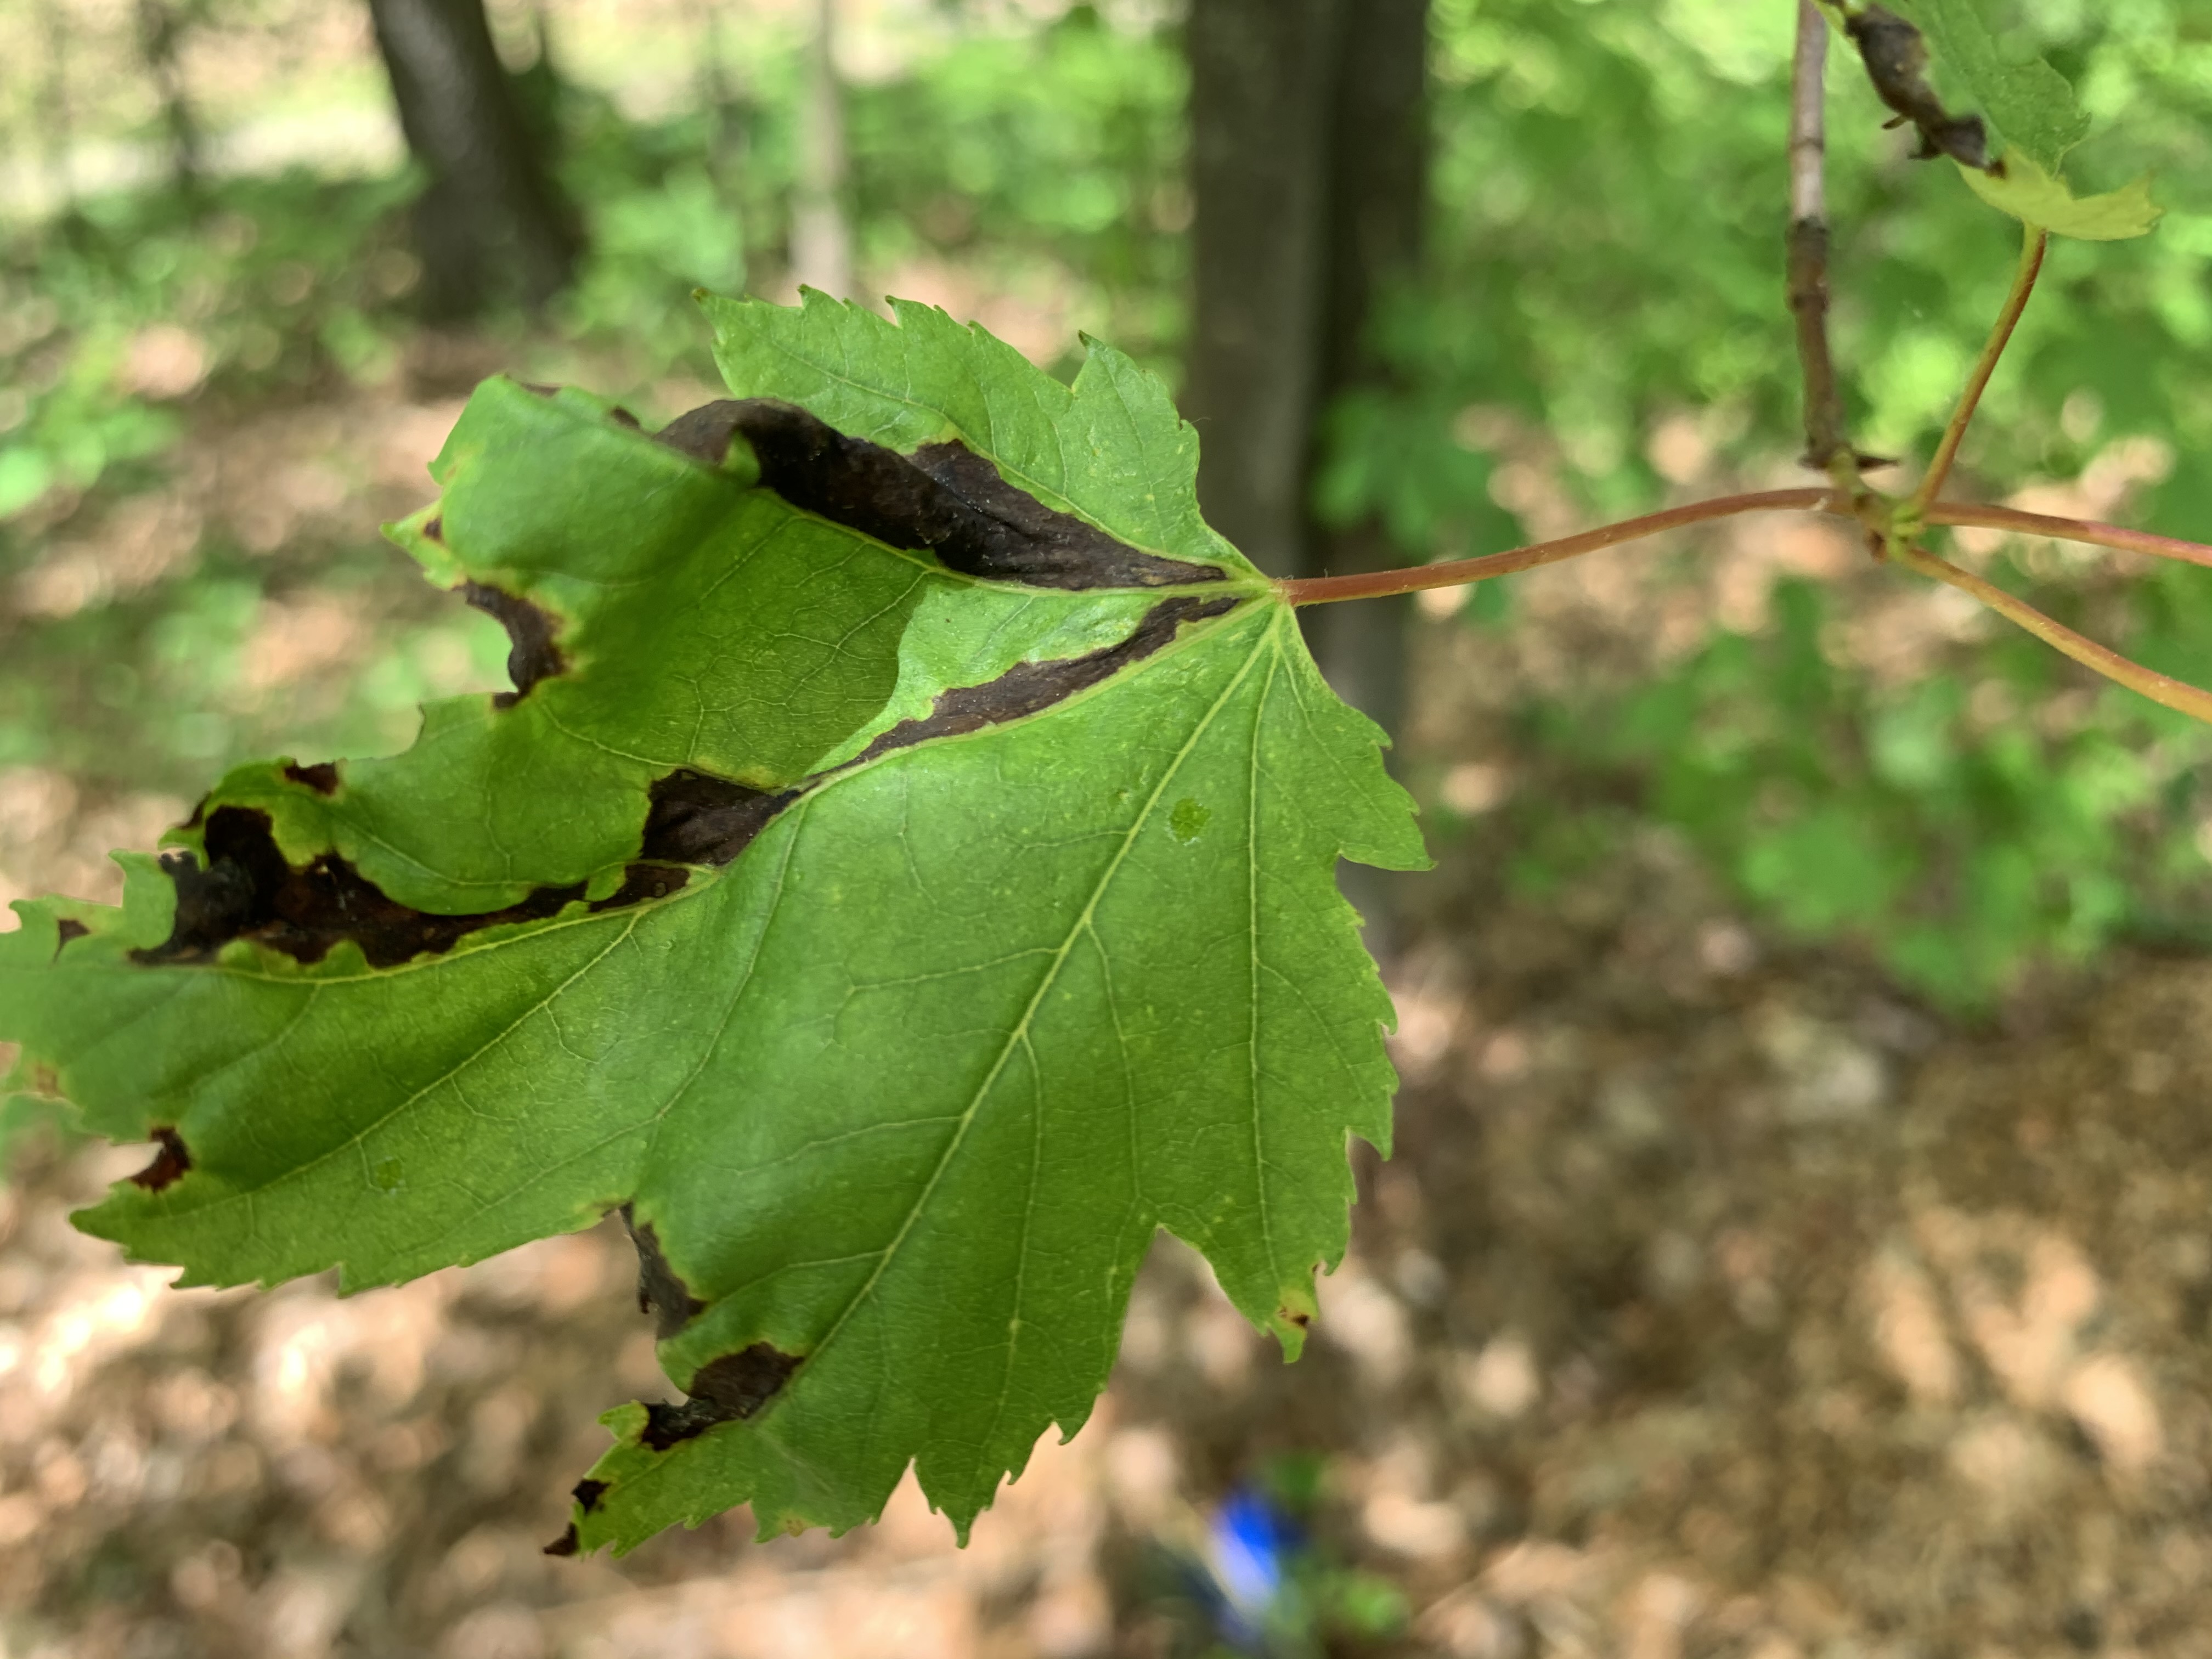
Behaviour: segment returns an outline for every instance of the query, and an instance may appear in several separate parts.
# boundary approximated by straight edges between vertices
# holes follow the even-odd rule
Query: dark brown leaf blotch
[[[691,1295],[688,1287],[666,1261],[652,1224],[635,1222],[632,1205],[624,1203],[618,1212],[639,1257],[637,1297],[640,1312],[655,1316],[657,1336],[664,1340],[675,1335],[707,1305]]]
[[[326,797],[335,795],[340,781],[340,772],[337,762],[325,762],[307,766],[289,763],[284,769],[284,777]]]
[[[191,1170],[192,1163],[181,1136],[173,1126],[153,1126],[149,1137],[158,1144],[155,1158],[146,1168],[128,1177],[133,1184],[150,1193],[161,1193]]]
[[[641,902],[665,898],[684,887],[689,882],[689,872],[659,864],[634,863],[627,866],[623,884],[609,896],[592,902],[588,908],[594,913],[625,908]]]
[[[688,1400],[678,1405],[659,1403],[647,1406],[647,1423],[641,1436],[641,1443],[656,1451],[665,1450],[723,1422],[750,1419],[776,1395],[802,1362],[802,1358],[783,1352],[763,1341],[708,1362],[693,1376]]]
[[[511,643],[507,668],[515,690],[494,696],[495,708],[512,708],[542,679],[563,672],[567,663],[555,641],[560,624],[550,612],[523,599],[473,580],[464,582],[461,589],[467,604],[492,616],[506,629]]]
[[[550,1557],[572,1557],[580,1553],[580,1545],[576,1525],[572,1521],[560,1537],[543,1547],[542,1553]]]
[[[1926,78],[1929,52],[1918,27],[1880,4],[1869,3],[1845,22],[1846,32],[1857,47],[1876,94],[1902,120],[1914,125],[1922,137],[1921,159],[1947,155],[1965,166],[1996,174],[2003,169],[1989,156],[1986,131],[1979,116],[1955,116],[1945,108]]]
[[[324,854],[300,870],[290,867],[275,842],[268,814],[259,809],[226,805],[209,815],[203,833],[204,864],[183,853],[167,854],[161,862],[177,888],[177,904],[171,937],[161,946],[132,952],[132,960],[149,965],[206,961],[231,939],[248,936],[307,964],[320,961],[343,940],[357,943],[371,967],[388,967],[424,954],[442,954],[475,930],[504,922],[547,919],[584,895],[584,885],[538,890],[520,903],[489,913],[454,916],[419,911],[393,901],[337,854]]]
[[[921,446],[910,459],[881,445],[842,434],[806,410],[776,399],[722,400],[690,410],[656,434],[659,441],[714,466],[724,463],[733,435],[744,435],[758,462],[762,483],[794,506],[901,549],[931,551],[948,568],[969,574],[1059,589],[1175,586],[1224,580],[1227,573],[1214,566],[1165,558],[1133,548],[1073,514],[1055,510],[1002,479],[994,464],[956,441]]]
[[[342,941],[355,942],[371,967],[386,968],[424,955],[443,954],[479,928],[550,918],[586,896],[585,884],[536,890],[521,902],[494,911],[455,915],[421,911],[393,901],[340,855],[326,853],[300,869],[289,866],[274,841],[270,817],[261,809],[225,805],[208,815],[203,830],[204,861],[181,851],[164,855],[161,864],[176,888],[176,907],[171,937],[160,946],[131,951],[131,960],[145,966],[204,963],[234,939],[248,938],[308,964],[320,961]],[[665,897],[687,884],[687,872],[641,861],[629,866],[618,890],[589,906],[602,912]]]
[[[90,930],[85,924],[72,918],[61,918],[57,924],[57,944],[54,955],[58,958],[65,946],[76,939],[88,936]]]
[[[772,793],[680,768],[653,782],[650,790],[650,805],[643,838],[642,856],[671,863],[722,866],[732,860],[779,812],[799,798],[796,789]]]
[[[573,1490],[572,1496],[586,1515],[591,1514],[597,1507],[600,1498],[607,1489],[608,1483],[596,1480],[586,1479],[578,1482]]]
[[[1181,595],[1157,604],[1124,641],[1079,657],[1019,664],[986,685],[953,689],[938,696],[927,717],[902,722],[874,740],[854,763],[934,738],[962,734],[1039,713],[1146,659],[1172,641],[1181,626],[1225,614],[1240,602],[1233,596],[1211,599]]]

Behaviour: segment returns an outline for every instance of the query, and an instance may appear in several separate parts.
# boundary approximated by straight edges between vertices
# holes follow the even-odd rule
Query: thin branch
[[[1910,543],[1893,549],[1900,562],[1967,593],[2066,655],[2105,677],[2169,708],[2212,724],[2212,693],[2147,668],[2072,630],[2001,588]]]
[[[1790,148],[1791,221],[1826,222],[1824,175],[1825,143],[1824,81],[1829,30],[1814,0],[1800,0],[1793,64],[1792,116]]]
[[[1729,495],[1668,509],[1569,536],[1492,555],[1377,572],[1279,581],[1276,586],[1289,604],[1302,605],[1394,595],[1467,584],[1522,571],[1701,522],[1762,511],[1808,511],[1856,520],[1879,534],[1886,531],[1879,501],[1856,501],[1832,489],[1810,488]],[[1945,502],[1932,504],[1921,518],[1923,524],[1988,528],[2100,546],[2212,567],[2212,546],[2100,522],[2036,514],[2002,507]]]
[[[1792,116],[1789,148],[1790,220],[1787,238],[1786,301],[1794,318],[1803,384],[1807,465],[1831,472],[1839,485],[1856,489],[1857,459],[1844,431],[1842,399],[1831,352],[1827,330],[1829,240],[1824,189],[1825,132],[1824,90],[1828,27],[1813,0],[1799,0],[1792,85]]]
[[[2039,227],[2026,226],[2021,260],[2006,304],[1990,333],[1944,433],[1930,466],[1910,500],[1908,515],[1923,514],[1937,496],[1950,473],[1959,449],[1984,392],[2012,336],[2033,291],[2045,257],[2049,234]]]
[[[1923,523],[1990,528],[2095,545],[2212,567],[2212,546],[2100,522],[2040,514],[2006,507],[1944,502],[1929,505],[1923,516]]]
[[[1855,517],[1830,489],[1808,488],[1729,495],[1654,513],[1587,532],[1493,555],[1377,572],[1279,581],[1276,587],[1288,604],[1300,605],[1380,597],[1462,585],[1526,570],[1699,522],[1760,511],[1826,511]]]

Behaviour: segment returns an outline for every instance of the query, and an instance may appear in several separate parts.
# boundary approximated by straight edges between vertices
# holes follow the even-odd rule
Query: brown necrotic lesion
[[[640,1311],[655,1317],[657,1337],[665,1340],[680,1333],[686,1324],[705,1309],[705,1304],[691,1295],[687,1285],[669,1265],[652,1223],[635,1220],[632,1204],[623,1203],[617,1212],[639,1258],[637,1298]]]
[[[779,1394],[802,1362],[802,1357],[783,1352],[767,1342],[758,1342],[708,1362],[694,1375],[683,1403],[648,1405],[647,1423],[640,1442],[653,1450],[665,1450],[722,1423],[751,1418]]]
[[[423,911],[396,901],[334,850],[295,866],[277,847],[270,815],[259,807],[204,804],[191,825],[201,830],[199,853],[172,852],[161,860],[177,896],[171,934],[161,945],[133,951],[131,959],[148,967],[207,963],[232,940],[248,939],[312,965],[343,943],[354,943],[373,969],[446,952],[482,927],[550,919],[587,897],[587,883],[539,886],[515,904],[461,915]],[[650,785],[638,854],[615,892],[590,904],[598,912],[665,898],[688,884],[687,866],[725,866],[743,854],[776,817],[815,789],[888,753],[1036,714],[1135,665],[1172,643],[1183,628],[1225,616],[1246,601],[1240,594],[1181,594],[1162,598],[1120,643],[1073,657],[1017,664],[989,683],[940,692],[927,715],[902,722],[878,737],[859,757],[778,791],[764,791],[684,767],[672,769]],[[565,670],[550,614],[498,591],[470,583],[469,597],[508,626],[515,692],[499,700],[507,707],[546,676]],[[289,781],[329,798],[344,785],[337,764],[285,767]],[[721,425],[696,422],[690,439],[708,453],[737,429],[727,412],[758,405],[708,405]],[[849,442],[802,412],[775,404],[776,420],[795,414],[842,443]],[[876,446],[864,447],[912,471],[905,460]],[[1206,567],[1177,566],[1218,579],[1224,574]]]
[[[156,1143],[156,1153],[148,1166],[128,1177],[131,1183],[150,1193],[161,1193],[192,1169],[192,1161],[179,1132],[173,1126],[159,1125],[150,1127],[148,1137]]]
[[[150,967],[210,963],[226,944],[245,938],[312,965],[344,942],[356,944],[371,968],[392,967],[424,955],[443,954],[476,931],[495,925],[550,919],[587,896],[586,884],[539,887],[516,904],[486,912],[452,915],[418,910],[392,899],[343,857],[331,852],[295,867],[276,846],[270,816],[259,809],[223,805],[207,813],[202,824],[202,853],[175,852],[161,861],[176,891],[172,933],[161,945],[131,951],[132,961]],[[594,912],[618,908],[670,896],[690,879],[684,869],[641,862],[628,866],[618,890],[589,906]]]
[[[1125,641],[1079,657],[1019,663],[993,681],[976,686],[951,689],[939,695],[928,716],[900,723],[874,740],[852,764],[862,764],[884,753],[941,738],[960,735],[1040,713],[1145,659],[1172,642],[1182,627],[1225,615],[1241,602],[1235,597],[1206,599],[1180,595],[1155,605]]]
[[[1943,106],[1927,78],[1929,55],[1923,36],[1917,27],[1880,4],[1867,3],[1846,16],[1844,27],[1860,54],[1877,96],[1896,114],[1893,125],[1911,123],[1922,136],[1921,159],[1947,155],[1963,166],[2001,175],[2003,164],[1990,157],[1986,129],[1979,116],[1954,114]]]
[[[537,604],[482,583],[469,580],[459,589],[468,604],[497,619],[509,636],[510,647],[507,666],[514,690],[495,696],[495,707],[503,709],[512,707],[544,679],[563,672],[568,665],[556,641],[560,628],[559,619]]]
[[[902,550],[930,552],[949,568],[978,577],[1063,590],[1170,586],[1224,581],[1228,573],[1216,566],[1164,557],[1135,549],[1072,514],[1053,509],[1003,479],[994,464],[956,441],[920,446],[910,456],[842,433],[803,409],[773,398],[711,402],[681,416],[657,434],[659,441],[712,465],[722,465],[734,435],[744,438],[759,465],[761,483],[795,507]]]

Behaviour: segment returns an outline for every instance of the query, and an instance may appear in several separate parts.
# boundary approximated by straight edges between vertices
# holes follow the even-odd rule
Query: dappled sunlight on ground
[[[1662,835],[1539,903],[1500,897],[1490,873],[1461,859],[1435,875],[1422,940],[1395,970],[1404,1094],[1396,1161],[1364,1157],[1355,1249],[1322,1287],[1316,1342],[1293,1368],[1231,1310],[1192,1252],[1164,1242],[1136,1290],[1114,1390],[1072,1445],[1047,1442],[963,1554],[908,1481],[875,1528],[753,1544],[742,1514],[653,1540],[624,1560],[548,1560],[572,1483],[605,1442],[594,1415],[629,1396],[666,1397],[634,1297],[635,1257],[611,1226],[343,1300],[321,1279],[270,1291],[177,1291],[64,1222],[143,1151],[34,1156],[8,1198],[0,1272],[0,1621],[11,1654],[290,1656],[415,1652],[553,1659],[1186,1653],[1189,1616],[1159,1599],[1157,1563],[1194,1552],[1210,1504],[1282,1454],[1327,1455],[1313,1536],[1325,1559],[1376,1573],[1404,1595],[1407,1634],[1339,1650],[1505,1659],[1546,1654],[1803,1656],[1913,1644],[2185,1654],[2199,1623],[2212,1428],[2203,1399],[2212,1266],[2201,1222],[2212,1188],[2200,1080],[2212,1067],[2212,968],[2141,960],[1984,1032],[1948,1027],[1842,960],[1794,951],[1750,930]],[[129,825],[80,810],[65,776],[17,771],[0,794],[12,879],[48,886],[110,841],[143,846],[176,801]]]

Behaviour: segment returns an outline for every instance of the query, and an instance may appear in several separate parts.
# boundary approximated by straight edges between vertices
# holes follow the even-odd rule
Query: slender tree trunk
[[[708,173],[718,191],[735,211],[739,198],[738,185],[744,163],[747,137],[743,102],[726,68],[723,0],[695,0],[690,13],[698,37],[698,98],[707,117],[708,131],[705,160]]]
[[[1279,576],[1308,573],[1304,482],[1318,387],[1327,277],[1328,116],[1338,0],[1193,0],[1186,28],[1190,70],[1194,307],[1184,408],[1201,434],[1200,497],[1210,522],[1263,568]]]
[[[172,182],[179,194],[189,199],[198,199],[201,179],[201,137],[184,75],[179,44],[186,22],[172,0],[137,0],[136,18],[141,57],[160,98],[169,145]]]
[[[69,18],[60,0],[45,0],[41,13],[44,53],[43,74],[39,99],[43,161],[48,175],[52,211],[56,219],[66,222],[75,217],[76,202],[71,152],[73,128],[68,73]]]
[[[1428,155],[1425,88],[1428,0],[1191,0],[1187,36],[1191,76],[1195,295],[1185,409],[1201,433],[1200,498],[1210,521],[1267,571],[1286,575],[1381,568],[1403,561],[1374,524],[1335,530],[1316,522],[1310,506],[1320,416],[1340,395],[1384,377],[1370,343],[1377,305],[1417,267],[1425,214]],[[1407,602],[1401,599],[1328,606],[1308,616],[1308,638],[1334,689],[1395,734],[1403,716]],[[1370,921],[1370,943],[1386,956],[1395,944],[1389,891],[1381,873],[1348,866],[1345,888]]]
[[[836,0],[814,0],[814,27],[807,45],[799,123],[791,246],[792,272],[794,281],[841,298],[851,297],[853,285],[851,234],[844,201],[848,168],[842,94],[835,62]]]
[[[574,218],[553,183],[545,159],[494,46],[481,0],[368,0],[376,33],[410,149],[430,177],[415,210],[415,241],[425,270],[421,299],[427,313],[449,319],[473,313],[505,298],[540,305],[568,281],[582,242]]]
[[[1330,149],[1326,298],[1320,339],[1319,408],[1325,410],[1345,392],[1387,383],[1389,371],[1372,349],[1378,308],[1417,273],[1422,247],[1430,155],[1425,88],[1428,0],[1340,0],[1340,40]],[[1310,631],[1320,660],[1339,693],[1395,735],[1401,726],[1407,693],[1406,659],[1412,599],[1402,597],[1324,607],[1314,614]],[[1312,574],[1384,568],[1407,562],[1408,552],[1390,544],[1379,525],[1370,522],[1339,529],[1312,526],[1306,546]]]

